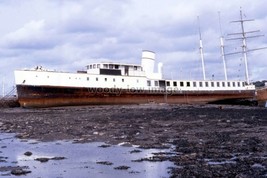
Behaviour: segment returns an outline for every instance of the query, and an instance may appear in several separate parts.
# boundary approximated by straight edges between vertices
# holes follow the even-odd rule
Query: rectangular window
[[[220,83],[218,81],[217,83],[217,87],[220,87]]]
[[[208,82],[205,82],[205,86],[208,87],[209,87],[209,86]]]
[[[167,81],[166,84],[168,86],[170,86],[170,81]]]
[[[96,76],[96,81],[98,81],[98,78]]]
[[[154,81],[154,84],[155,86],[159,86],[159,82],[158,81]]]
[[[203,87],[203,83],[201,82],[199,82],[199,87]]]
[[[235,82],[233,82],[233,87],[235,87]]]
[[[124,79],[122,79],[122,82],[124,82]]]
[[[240,82],[237,82],[238,86],[239,88],[240,86]]]
[[[87,81],[89,81],[89,77],[87,77]]]
[[[147,82],[147,86],[151,86],[151,81],[149,79]]]
[[[137,66],[134,66],[134,70],[137,70]]]
[[[115,65],[115,69],[119,69],[119,65]]]
[[[193,82],[193,87],[196,87],[196,82]]]
[[[228,87],[232,86],[230,84],[230,82],[227,82]]]
[[[184,83],[182,82],[180,82],[180,86],[183,87],[184,85]]]
[[[214,82],[211,82],[211,87],[214,87]]]
[[[104,68],[108,68],[108,65],[106,64],[103,65]]]
[[[186,82],[186,86],[189,87],[190,87],[190,82]]]
[[[124,69],[124,74],[128,76],[129,74],[129,66],[125,66]]]
[[[109,69],[113,69],[113,64],[109,64]]]
[[[105,83],[107,80],[107,78],[105,78]]]
[[[97,68],[100,68],[100,64],[97,64]]]
[[[92,65],[90,65],[90,69],[92,69]]]
[[[173,83],[174,88],[175,87],[177,86],[177,82],[175,80]]]
[[[113,82],[115,82],[115,78],[113,78]]]
[[[225,82],[222,82],[222,87],[225,87]]]

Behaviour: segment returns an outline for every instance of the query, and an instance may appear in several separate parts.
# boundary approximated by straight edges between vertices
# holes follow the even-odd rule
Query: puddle
[[[110,146],[104,146],[107,144],[101,143],[82,143],[84,144],[75,143],[75,144],[70,141],[44,142],[39,142],[32,140],[25,141],[14,138],[14,134],[6,134],[0,133],[0,168],[10,166],[14,167],[18,166],[22,167],[27,166],[31,172],[31,173],[21,176],[26,178],[31,177],[55,177],[59,178],[64,177],[96,177],[100,178],[113,177],[122,178],[129,177],[127,178],[136,177],[169,177],[168,170],[169,167],[174,167],[173,163],[168,161],[156,162],[145,161],[139,162],[133,161],[144,158],[148,158],[155,155],[152,153],[167,152],[171,150],[163,149],[142,149],[134,147]],[[1,171],[0,176],[7,177],[19,177],[10,174],[10,171]],[[38,158],[48,158],[49,160],[45,162],[34,160]],[[30,152],[33,154],[29,156],[24,155],[25,152]],[[66,159],[52,159],[55,158],[61,158],[63,157]]]
[[[250,167],[255,168],[262,169],[266,169],[266,167],[261,164],[257,163],[255,163]]]

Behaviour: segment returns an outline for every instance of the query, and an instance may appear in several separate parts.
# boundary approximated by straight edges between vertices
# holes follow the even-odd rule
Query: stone
[[[24,170],[20,168],[19,169],[15,169],[11,171],[11,174],[14,175],[25,175],[29,173],[30,173],[32,172],[28,170]]]

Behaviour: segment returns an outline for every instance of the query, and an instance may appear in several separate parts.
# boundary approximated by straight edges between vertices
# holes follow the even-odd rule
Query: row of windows
[[[100,64],[94,64],[87,66],[87,69],[91,69],[100,68]]]
[[[103,68],[110,69],[119,69],[119,65],[109,64],[103,64]],[[133,69],[136,70],[137,70],[138,67],[137,66],[133,66]],[[129,68],[129,66],[125,66],[125,68]]]
[[[181,87],[189,87],[194,86],[192,87],[197,87],[197,83],[199,87],[230,87],[238,87],[245,86],[245,83],[243,82],[192,82],[192,83],[187,81],[187,82],[182,81],[178,82],[177,81],[173,81],[172,84],[175,87],[177,87],[179,83],[180,88]],[[159,81],[154,81],[154,86],[159,86]],[[170,81],[166,81],[166,86],[171,86],[171,82]],[[149,86],[151,86],[151,82],[149,79],[147,82],[148,87]]]
[[[173,81],[172,84],[175,87],[177,87],[179,83],[180,88],[181,87],[191,87],[191,83],[193,87],[197,87],[197,83],[199,87],[227,87],[238,87],[245,86],[245,83],[243,82],[194,82],[184,81],[176,82],[178,81]],[[159,86],[159,81],[154,81],[154,86]],[[166,86],[171,86],[171,81],[166,81]],[[147,80],[147,86],[151,86],[151,80]],[[109,80],[106,78],[104,78],[104,81],[106,82]],[[98,77],[96,77],[95,80],[98,81],[99,81]],[[113,78],[113,82],[116,82],[115,78]],[[89,79],[91,78],[87,77],[87,81],[89,81]],[[122,77],[121,81],[124,82],[124,80]],[[139,83],[139,81],[137,78],[136,82]],[[35,76],[38,77],[38,75]],[[49,76],[46,77],[49,78]],[[68,78],[71,79],[71,77]],[[77,79],[79,78],[74,78]],[[79,79],[81,79],[80,77]]]
[[[119,65],[111,64],[103,64],[103,68],[108,69],[119,69]],[[87,66],[87,69],[93,69],[100,68],[100,64],[91,64]],[[133,69],[136,70],[137,70],[138,67],[137,66],[133,66]],[[124,67],[128,67],[130,66],[126,66]]]
[[[103,64],[103,68],[110,69],[119,69],[119,65],[107,64]]]
[[[106,78],[104,78],[104,81],[107,82],[109,80]],[[99,78],[97,77],[94,79],[97,81],[99,81]],[[87,81],[91,80],[89,79],[91,78],[87,77]],[[121,81],[124,82],[124,79],[122,77]],[[114,77],[113,80],[114,83],[116,81]],[[138,80],[137,79],[137,81],[138,81]]]
[[[99,81],[99,78],[97,77],[96,76],[95,81]],[[74,79],[79,80],[77,79],[81,80],[80,76],[79,78],[75,77],[76,78],[73,78]],[[107,82],[108,80],[108,78],[104,78],[104,81]],[[116,79],[114,78],[111,80],[114,82],[116,82]],[[85,79],[88,81],[91,79],[88,77]],[[123,83],[125,81],[123,77],[121,80]],[[136,82],[139,83],[139,81],[137,78]],[[72,78],[72,77],[69,77],[69,79],[73,79]],[[38,77],[38,75],[35,76]],[[49,76],[46,77],[49,78]]]

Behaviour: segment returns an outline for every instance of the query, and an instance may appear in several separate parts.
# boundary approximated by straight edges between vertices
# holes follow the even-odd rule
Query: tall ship
[[[193,104],[197,103],[200,104],[229,101],[233,102],[240,100],[251,100],[255,98],[255,86],[249,82],[248,76],[247,59],[246,55],[247,51],[246,46],[246,32],[244,31],[243,24],[246,20],[242,20],[242,12],[240,11],[241,20],[236,22],[241,22],[242,32],[240,34],[243,41],[242,50],[242,54],[244,55],[246,71],[246,80],[228,80],[226,75],[225,62],[224,62],[225,80],[207,80],[205,77],[205,69],[202,48],[201,33],[200,36],[200,52],[202,61],[203,75],[203,80],[170,80],[163,77],[162,71],[163,63],[157,63],[157,70],[154,70],[155,66],[155,54],[153,51],[143,50],[140,64],[130,64],[110,62],[99,62],[88,64],[85,70],[73,73],[50,70],[45,69],[39,66],[33,69],[15,70],[15,80],[17,91],[18,101],[22,107],[45,107],[60,106],[79,105],[102,104],[135,104],[152,103]],[[221,48],[223,53],[223,42]],[[226,55],[222,54],[223,58]]]

